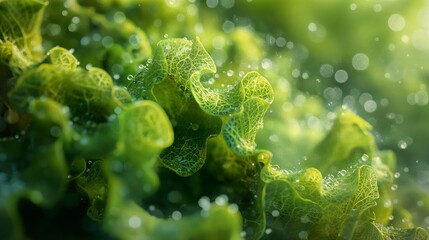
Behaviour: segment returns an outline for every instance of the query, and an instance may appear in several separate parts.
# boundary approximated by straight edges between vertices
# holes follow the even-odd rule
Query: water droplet
[[[219,3],[219,1],[217,0],[206,0],[206,4],[209,8],[213,8],[217,7],[217,6]]]
[[[364,103],[364,108],[366,112],[371,113],[375,111],[376,111],[377,107],[377,103],[373,100],[369,100]]]
[[[391,30],[397,32],[403,30],[406,24],[404,17],[399,14],[393,14],[389,17],[388,21],[388,25]]]
[[[61,26],[57,24],[51,23],[53,24],[48,24],[47,27],[47,34],[51,36],[57,36],[61,34]],[[46,53],[49,54],[49,53],[50,52]]]
[[[299,69],[296,69],[292,70],[292,76],[296,78],[298,78],[301,74],[300,70]]]
[[[398,188],[399,187],[395,184],[394,183],[391,187],[392,192],[393,191],[396,191]]]
[[[261,67],[266,70],[271,68],[272,66],[272,61],[270,59],[266,58],[265,58],[262,60]]]
[[[227,8],[225,9],[229,9],[232,8],[235,4],[235,0],[221,0],[221,3],[222,7]]]
[[[128,75],[127,77],[127,81],[128,80],[130,81],[134,79],[134,76],[132,75]]]
[[[313,22],[312,22],[308,24],[308,30],[311,32],[316,32],[317,30],[317,25]]]
[[[113,18],[114,22],[118,24],[119,24],[123,23],[126,19],[126,17],[124,13],[120,11],[118,11],[114,13]]]
[[[108,48],[112,47],[114,43],[114,39],[110,36],[106,36],[104,37],[103,37],[101,41],[102,41],[102,45],[106,48]]]
[[[171,50],[171,45],[167,44],[165,47],[165,51],[167,51]],[[167,36],[168,36],[168,35],[167,34]]]
[[[404,43],[409,43],[410,39],[408,35],[404,35],[402,36],[401,37],[401,41]]]
[[[222,206],[228,203],[228,196],[227,196],[223,194],[221,196],[220,194],[217,198],[216,196],[215,202],[217,205]]]
[[[347,173],[347,171],[343,169],[344,170],[341,170],[337,173],[341,176],[344,177]]]
[[[394,178],[399,178],[400,177],[400,173],[399,172],[395,172],[394,174]]]
[[[141,40],[139,36],[140,35],[134,34],[133,34],[128,38],[128,42],[132,45],[135,45],[137,48],[138,46],[141,42]]]
[[[128,221],[129,226],[132,228],[138,228],[140,227],[142,222],[141,218],[135,215],[131,217],[130,217]]]
[[[204,196],[200,198],[198,202],[198,204],[202,209],[206,211],[210,209],[211,205],[210,203],[210,199],[208,197]]]
[[[272,165],[272,169],[276,170],[276,171],[280,170],[280,166],[276,164],[274,165]]]
[[[305,71],[302,75],[303,80],[304,79],[308,79],[309,78],[309,74],[306,72]]]
[[[272,229],[271,228],[267,228],[265,231],[265,235],[266,233],[267,235],[272,233]]]
[[[429,102],[429,97],[427,92],[425,91],[427,90],[421,90],[414,94],[415,98],[415,101],[417,105],[423,106],[428,104]]]
[[[74,16],[71,20],[72,23],[77,24],[80,22],[80,18],[76,16]]]
[[[70,32],[75,32],[77,29],[77,25],[75,24],[69,24],[67,28],[69,31]]]
[[[408,145],[406,141],[402,140],[401,139],[398,143],[398,147],[401,149],[406,149]]]
[[[174,211],[171,216],[173,220],[177,221],[181,219],[182,217],[182,215],[180,211]]]
[[[271,214],[272,214],[273,217],[278,217],[280,214],[281,213],[277,210],[273,210]]]
[[[50,133],[52,137],[56,138],[60,136],[62,132],[61,128],[57,126],[54,126],[50,128]]]
[[[383,206],[386,208],[390,208],[392,206],[392,202],[390,200],[386,200],[383,202]]]
[[[234,31],[235,27],[235,26],[234,22],[227,20],[223,23],[222,28],[222,30],[226,33],[232,33]]]
[[[328,64],[322,64],[320,68],[320,72],[321,76],[323,76],[325,78],[330,78],[334,73],[334,69],[332,65]]]
[[[357,53],[357,54],[353,56],[352,61],[352,65],[356,70],[361,71],[365,70],[368,68],[369,64],[369,58],[366,54],[362,53]]]
[[[326,99],[332,101],[336,101],[340,100],[342,96],[342,92],[341,88],[336,87],[332,88],[329,87],[324,90],[323,95],[325,98]]]
[[[286,46],[286,39],[282,37],[278,37],[276,40],[276,44],[278,47],[282,47]]]
[[[345,70],[339,69],[341,70],[336,71],[335,76],[334,75],[335,80],[339,83],[345,83],[348,79],[348,74]]]
[[[361,156],[361,160],[365,162],[369,159],[369,155],[368,154],[364,154]]]

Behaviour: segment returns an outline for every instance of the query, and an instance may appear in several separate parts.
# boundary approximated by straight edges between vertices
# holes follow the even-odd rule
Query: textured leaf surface
[[[40,32],[40,28],[44,10],[48,2],[45,0],[19,0],[15,1],[0,1],[0,61],[8,65],[14,74],[19,75],[28,67],[32,64],[36,63],[43,56],[42,41]]]
[[[154,55],[154,59],[146,66],[146,70],[140,73],[129,87],[135,98],[145,98],[152,99],[163,107],[173,124],[175,135],[175,140],[172,146],[166,149],[161,155],[162,164],[182,176],[189,176],[196,172],[204,165],[206,158],[206,142],[209,137],[222,133],[228,145],[239,155],[253,155],[256,149],[255,139],[257,130],[262,127],[262,119],[273,99],[273,91],[267,80],[255,72],[248,73],[244,78],[231,87],[224,89],[211,88],[201,83],[205,78],[216,72],[216,66],[198,39],[191,41],[184,39],[161,40],[157,45]]]

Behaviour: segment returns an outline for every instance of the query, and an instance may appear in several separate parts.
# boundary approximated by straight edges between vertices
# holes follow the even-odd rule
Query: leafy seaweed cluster
[[[43,14],[49,2],[40,0],[0,0],[0,56],[1,110],[6,116],[0,134],[0,234],[4,239],[49,238],[67,228],[59,225],[45,232],[37,219],[71,218],[70,238],[83,237],[123,239],[404,239],[428,239],[425,229],[414,227],[405,210],[388,203],[394,201],[393,178],[395,159],[393,152],[377,150],[369,124],[347,109],[340,109],[331,129],[297,169],[284,170],[271,163],[274,158],[283,157],[257,147],[257,133],[262,129],[264,117],[272,127],[282,123],[284,115],[270,116],[269,109],[278,95],[282,101],[286,90],[285,81],[272,81],[277,93],[268,80],[256,71],[239,74],[239,80],[219,75],[217,59],[213,59],[197,37],[193,40],[175,38],[159,40],[152,50],[144,32],[119,12],[109,15],[108,9],[115,4],[133,14],[132,1],[106,1],[105,6],[98,1],[87,3],[95,8],[86,7],[84,1],[51,1],[52,6],[64,5],[68,12],[60,12],[64,17],[73,14],[68,30],[82,35],[79,43],[88,47],[95,55],[76,53],[85,63],[84,69],[71,50],[56,46],[43,53],[41,29]],[[258,49],[251,53],[240,43],[258,46],[251,33],[244,29],[237,29],[232,36],[231,51],[237,51],[233,55],[249,63],[257,61]],[[62,18],[56,24],[51,23],[47,38],[58,36],[57,30],[67,18]],[[64,39],[64,45],[75,44],[76,38]],[[70,212],[85,210],[85,216],[74,216]],[[269,76],[277,79],[282,71],[273,71]],[[402,223],[392,224],[392,217],[403,219]],[[151,37],[160,33],[148,26]],[[51,8],[47,16],[56,15]],[[75,26],[80,20],[88,24]],[[88,38],[84,34],[88,32],[95,34]]]

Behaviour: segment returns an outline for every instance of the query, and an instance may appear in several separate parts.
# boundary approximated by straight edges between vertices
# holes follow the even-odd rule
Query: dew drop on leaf
[[[278,217],[280,214],[281,213],[277,210],[273,210],[271,214],[272,214],[273,217]]]
[[[343,169],[344,170],[341,170],[337,173],[341,176],[344,177],[347,173],[347,171]]]

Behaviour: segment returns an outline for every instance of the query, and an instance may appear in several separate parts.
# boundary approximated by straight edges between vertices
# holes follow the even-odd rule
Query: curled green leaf
[[[324,174],[332,174],[343,169],[346,169],[350,166],[355,164],[359,165],[363,164],[368,165],[372,165],[377,155],[374,138],[370,131],[371,129],[371,125],[355,114],[347,109],[343,109],[338,112],[338,116],[331,130],[310,155],[304,163],[307,167],[312,167],[316,168]]]
[[[48,97],[68,106],[73,116],[82,117],[76,121],[91,120],[97,122],[104,122],[113,113],[115,108],[121,103],[114,98],[113,91],[113,82],[110,76],[104,70],[94,67],[88,70],[85,70],[77,67],[77,61],[69,51],[61,48],[55,48],[50,51],[49,63],[44,63],[34,69],[27,71],[23,74],[18,79],[16,84],[9,94],[12,105],[19,111],[26,112],[29,104],[33,99],[41,96]]]
[[[159,180],[155,170],[156,163],[159,156],[160,152],[172,144],[173,140],[173,130],[168,118],[162,108],[154,102],[150,101],[137,101],[123,108],[118,116],[119,126],[118,141],[115,149],[112,155],[108,157],[108,169],[124,183],[124,187],[120,190],[124,195],[129,196],[134,199],[138,199],[139,197],[146,196],[153,192],[159,186]]]
[[[82,175],[76,179],[77,184],[87,193],[90,202],[90,206],[88,208],[87,213],[90,218],[96,220],[101,220],[103,219],[106,206],[107,202],[109,188],[106,176],[104,172],[103,166],[104,162],[103,160],[88,160],[89,163],[86,170],[83,175]]]
[[[222,131],[222,135],[226,142],[229,147],[237,154],[245,156],[247,155],[251,155],[255,152],[256,148],[255,140],[257,131],[262,128],[263,124],[263,118],[269,106],[267,102],[258,98],[252,98],[243,103],[243,111],[233,115],[226,121],[223,127]]]
[[[206,157],[206,139],[221,133],[228,145],[235,153],[248,156],[255,154],[256,150],[255,138],[257,130],[262,127],[262,119],[273,99],[273,91],[267,80],[256,72],[250,72],[239,81],[225,89],[210,88],[202,82],[216,71],[215,64],[198,39],[191,41],[184,39],[172,39],[160,41],[157,45],[154,55],[154,59],[147,65],[147,69],[140,73],[130,86],[130,92],[137,98],[145,98],[152,99],[160,104],[164,108],[173,124],[175,135],[175,140],[172,146],[166,149],[161,155],[162,164],[183,176],[191,175],[200,169],[204,164]]]
[[[54,65],[56,65],[65,69],[73,70],[77,68],[78,64],[78,62],[76,58],[67,50],[61,47],[55,47],[51,49],[50,49],[48,53],[47,54],[49,57],[49,61]]]
[[[48,3],[46,0],[19,0],[15,1],[0,1],[0,62],[7,64],[15,75],[21,75],[26,68],[40,60],[43,54],[43,50],[41,45],[42,41],[40,33],[40,28],[42,21],[44,10]]]

